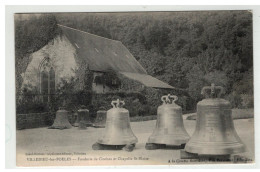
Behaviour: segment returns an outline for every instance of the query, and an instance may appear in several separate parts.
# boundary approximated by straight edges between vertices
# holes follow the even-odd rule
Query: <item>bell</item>
[[[161,100],[164,101],[162,105],[158,107],[157,112],[157,117],[156,126],[151,136],[150,136],[146,145],[146,149],[153,149],[148,147],[150,145],[156,144],[160,145],[179,146],[180,146],[186,143],[189,139],[190,138],[187,132],[184,127],[182,115],[182,111],[181,107],[174,103],[178,100],[178,96],[167,94],[169,95],[163,96],[162,96]]]
[[[105,133],[103,135],[100,139],[98,139],[97,143],[103,145],[118,145],[116,146],[123,145],[132,145],[132,148],[138,140],[137,138],[132,131],[130,126],[129,111],[121,106],[125,105],[124,101],[119,101],[119,99],[116,100],[118,101],[112,101],[111,106],[112,104],[113,108],[107,111],[107,117],[105,129]]]
[[[93,127],[100,128],[105,128],[107,115],[107,111],[103,110],[99,110],[98,112],[97,110],[97,115],[94,122]]]
[[[87,129],[87,125],[86,125],[85,121],[80,121],[79,124],[78,128],[79,130],[83,130]]]
[[[79,115],[78,113],[73,114],[78,116],[77,117],[76,121],[72,124],[74,127],[78,127],[79,125],[80,120]]]
[[[232,116],[231,105],[229,101],[220,98],[224,91],[223,87],[211,84],[211,86],[203,87],[201,94],[207,97],[201,101],[197,105],[197,115],[196,128],[191,138],[188,142],[185,147],[185,151],[191,153],[202,155],[229,155],[237,153],[245,152],[245,147],[236,132],[233,122]]]
[[[73,126],[78,127],[84,125],[86,125],[85,127],[93,126],[92,125],[92,124],[90,120],[89,111],[90,110],[86,109],[86,106],[82,105],[78,111],[77,119],[75,123],[74,122]],[[80,124],[81,122],[81,125]]]
[[[58,111],[56,113],[56,117],[52,126],[48,128],[51,129],[68,129],[72,127],[72,126],[69,121],[68,118],[68,114],[69,112],[65,110],[65,108],[64,107],[60,107]]]

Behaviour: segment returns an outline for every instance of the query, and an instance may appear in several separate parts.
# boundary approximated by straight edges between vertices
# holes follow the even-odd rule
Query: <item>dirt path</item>
[[[63,160],[58,161],[59,165],[71,165],[75,164],[82,165],[94,165],[98,163],[105,165],[111,164],[111,160],[115,164],[127,165],[130,164],[160,164],[169,165],[169,160],[171,164],[181,164],[181,163],[190,164],[180,160],[180,150],[145,150],[144,146],[147,140],[155,126],[156,120],[151,121],[137,122],[131,122],[132,129],[138,139],[135,150],[133,152],[117,151],[92,151],[92,144],[96,142],[104,130],[103,128],[93,128],[91,127],[86,130],[79,130],[75,128],[65,130],[61,130],[42,128],[21,130],[17,130],[17,165],[44,165],[42,164],[53,165],[57,164],[57,161],[51,162],[49,160],[44,162],[42,161],[28,161],[28,158],[35,158],[43,156],[31,155],[25,156],[25,153],[42,153],[46,155],[48,153],[61,153],[70,154],[72,155],[56,156],[45,156],[54,158],[59,157],[70,158],[74,160],[63,161]],[[254,159],[254,124],[253,119],[242,119],[233,121],[237,132],[240,137],[245,144],[248,150],[243,156],[250,159]],[[188,133],[192,135],[195,128],[196,120],[184,120],[184,124]],[[118,159],[113,160],[114,156]],[[78,160],[79,157],[84,159]],[[175,160],[175,163],[171,162]],[[97,160],[93,159],[97,158]]]

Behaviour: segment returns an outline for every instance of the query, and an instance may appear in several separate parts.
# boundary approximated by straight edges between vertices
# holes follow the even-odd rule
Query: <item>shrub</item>
[[[37,95],[20,95],[17,100],[16,105],[16,112],[17,114],[32,113],[36,113],[47,112],[49,111],[49,107],[48,104],[44,103],[41,101],[39,96]]]
[[[225,99],[229,101],[231,104],[232,108],[236,108],[234,107],[238,108],[241,108],[242,106],[242,100],[240,95],[235,92],[232,92],[232,93],[226,96]]]
[[[253,108],[254,106],[254,99],[253,95],[245,94],[241,94],[242,103],[241,101],[241,103],[243,108]]]
[[[149,115],[150,113],[150,107],[147,103],[146,97],[141,93],[139,92],[111,92],[107,93],[99,94],[94,93],[93,96],[92,103],[93,109],[97,109],[98,110],[102,108],[106,110],[110,110],[108,109],[112,108],[111,103],[112,100],[120,99],[125,101],[125,105],[124,108],[128,109],[130,114],[130,116],[142,116]]]

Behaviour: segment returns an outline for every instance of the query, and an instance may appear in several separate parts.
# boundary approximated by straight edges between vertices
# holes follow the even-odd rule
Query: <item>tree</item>
[[[189,93],[189,99],[196,101],[201,99],[200,91],[203,86],[208,85],[212,82],[225,87],[226,95],[238,100],[233,102],[239,102],[239,94],[244,94],[248,87],[247,95],[253,95],[253,81],[247,84],[246,78],[253,73],[250,71],[253,66],[252,13],[248,11],[204,11],[202,12],[160,12],[138,13],[81,13],[67,14],[61,13],[55,14],[55,18],[52,16],[33,17],[29,20],[24,22],[16,22],[16,51],[17,67],[17,79],[19,84],[21,78],[19,75],[25,70],[29,60],[29,54],[43,46],[54,36],[55,24],[57,21],[61,24],[75,28],[108,38],[121,41],[146,70],[148,74],[164,81],[177,88],[187,89]],[[233,94],[235,89],[237,94]]]
[[[57,23],[56,19],[54,15],[47,14],[43,14],[39,16],[29,15],[29,18],[24,19],[18,16],[22,16],[24,14],[16,14],[15,19],[15,59],[16,81],[16,91],[18,94],[22,83],[22,79],[21,75],[26,69],[31,59],[29,58],[31,53],[38,51],[39,49],[48,44],[49,40],[50,41],[61,32],[59,30],[57,27]]]

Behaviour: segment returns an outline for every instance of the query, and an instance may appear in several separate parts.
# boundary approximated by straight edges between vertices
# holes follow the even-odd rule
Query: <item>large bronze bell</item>
[[[93,127],[100,128],[105,128],[107,115],[107,111],[103,110],[99,110],[98,112],[97,110],[97,115],[94,122]]]
[[[194,133],[191,138],[187,143],[185,147],[185,151],[191,153],[202,155],[227,155],[244,152],[245,151],[245,147],[236,132],[234,126],[232,116],[231,105],[229,101],[220,98],[224,91],[223,87],[213,85],[204,87],[201,92],[206,98],[201,101],[197,103],[197,115],[196,128]]]
[[[82,105],[78,111],[77,119],[76,120],[74,124],[73,125],[73,126],[81,128],[83,128],[87,127],[92,126],[92,122],[90,121],[89,110],[85,108],[87,107],[83,105]]]
[[[167,96],[162,96],[161,100],[164,101],[162,105],[158,107],[157,112],[157,117],[156,126],[151,136],[150,136],[146,145],[146,149],[150,149],[148,144],[159,144],[173,146],[180,146],[184,144],[188,141],[190,137],[184,127],[182,115],[182,108],[176,104],[175,105],[175,101],[179,100],[177,96],[168,94]]]
[[[116,146],[125,145],[132,145],[133,148],[136,142],[137,144],[138,139],[137,138],[132,131],[130,125],[129,111],[121,106],[125,105],[124,101],[119,101],[119,99],[116,100],[118,101],[112,101],[111,106],[112,104],[113,108],[107,111],[107,118],[106,122],[105,131],[100,139],[98,139],[97,143],[103,145],[118,145]],[[94,146],[93,149],[95,149]]]
[[[72,127],[72,126],[69,121],[68,118],[68,114],[69,112],[64,109],[66,108],[62,107],[56,112],[56,117],[52,126],[48,128],[51,129],[68,129]]]

